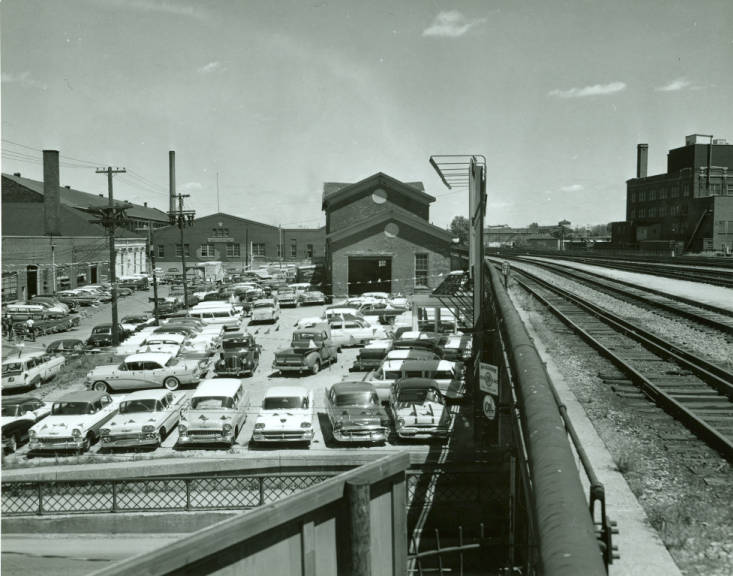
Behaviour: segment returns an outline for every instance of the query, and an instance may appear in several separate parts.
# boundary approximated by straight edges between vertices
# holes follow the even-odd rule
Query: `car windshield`
[[[294,332],[292,339],[295,341],[303,341],[318,340],[319,334],[311,332]]]
[[[120,321],[123,323],[134,323],[143,322],[147,320],[147,318],[143,316],[126,316]]]
[[[124,414],[146,412],[155,412],[156,401],[153,399],[137,399],[139,400],[123,401],[120,405],[119,410],[120,414]]]
[[[397,401],[403,403],[417,403],[421,404],[427,401],[434,402],[440,402],[440,395],[435,390],[426,388],[425,389],[413,388],[409,388],[399,391]]]
[[[196,397],[191,400],[191,409],[205,409],[228,408],[233,408],[234,404],[232,397],[213,397],[215,396],[208,397],[203,396],[199,397]]]
[[[248,348],[248,342],[240,340],[233,340],[229,341],[224,341],[221,346],[225,349],[243,349],[245,352]]]
[[[369,390],[357,392],[341,393],[336,395],[335,402],[336,406],[375,406],[373,395]]]
[[[17,405],[2,405],[1,412],[2,417],[14,417],[20,415],[20,406],[16,404]]]
[[[22,362],[12,362],[10,363],[6,363],[2,365],[2,374],[4,375],[17,374],[21,373],[22,369]]]
[[[93,409],[92,405],[86,402],[55,402],[52,408],[52,414],[57,415],[80,415],[92,413]]]
[[[170,367],[178,364],[178,359],[174,357],[172,357],[166,362],[166,366]]]
[[[267,397],[264,401],[264,409],[269,410],[278,410],[295,409],[303,407],[305,399],[300,397]]]
[[[92,334],[107,334],[111,333],[111,327],[96,327],[92,329]]]

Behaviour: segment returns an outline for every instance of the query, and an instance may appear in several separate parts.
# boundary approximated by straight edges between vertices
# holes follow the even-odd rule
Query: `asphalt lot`
[[[144,452],[147,458],[194,457],[199,454],[211,457],[218,453],[243,457],[261,457],[264,453],[290,454],[319,452],[376,450],[383,451],[403,450],[406,444],[389,441],[385,446],[355,445],[339,445],[332,442],[325,406],[325,389],[333,383],[347,379],[362,379],[363,373],[349,373],[359,348],[344,348],[338,356],[338,362],[322,369],[318,374],[280,376],[271,369],[275,351],[289,345],[294,325],[299,318],[322,315],[324,305],[282,309],[280,320],[274,324],[258,324],[246,327],[262,347],[260,363],[253,376],[244,379],[250,397],[247,420],[235,443],[231,448],[223,446],[175,448],[178,437],[177,427],[172,430],[159,448],[151,449],[104,451],[100,454],[100,442],[95,443],[88,452],[94,455],[104,455],[115,461],[138,457],[140,452]],[[250,443],[257,414],[266,390],[270,385],[303,385],[314,392],[316,416],[314,420],[315,436],[310,447],[299,445],[254,445]],[[111,321],[111,308],[108,303],[93,309],[86,308],[79,327],[70,332],[40,337],[36,343],[26,342],[26,350],[43,348],[54,339],[73,338],[86,339],[94,325]],[[15,455],[6,455],[5,464],[16,467],[72,463],[78,460],[76,455],[49,454],[29,456],[27,444],[18,449]],[[147,298],[153,293],[138,291],[119,302],[119,316],[152,310]],[[35,392],[50,402],[65,392],[84,388],[83,378],[62,387],[53,384],[57,377]],[[428,452],[434,444],[415,441],[407,446],[411,451]],[[458,414],[455,419],[456,427],[463,429],[469,425]],[[181,386],[184,392],[190,395],[196,386]],[[167,294],[167,287],[161,287],[161,295]],[[453,406],[454,413],[458,413],[458,406]]]

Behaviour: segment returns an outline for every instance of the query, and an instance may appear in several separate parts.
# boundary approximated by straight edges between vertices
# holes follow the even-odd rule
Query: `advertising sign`
[[[494,396],[498,397],[498,369],[496,366],[481,362],[479,368],[479,386],[481,391]]]

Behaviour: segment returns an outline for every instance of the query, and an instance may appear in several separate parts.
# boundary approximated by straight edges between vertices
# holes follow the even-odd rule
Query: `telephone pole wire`
[[[108,187],[108,206],[103,208],[101,207],[93,210],[99,214],[100,219],[94,222],[100,223],[107,229],[109,237],[109,246],[110,256],[109,273],[111,286],[112,306],[112,346],[119,346],[116,270],[115,231],[117,226],[122,224],[126,218],[124,211],[132,205],[125,203],[119,205],[115,205],[113,197],[113,174],[122,173],[126,172],[126,168],[116,168],[108,167],[96,169],[96,173],[101,174],[107,173]]]

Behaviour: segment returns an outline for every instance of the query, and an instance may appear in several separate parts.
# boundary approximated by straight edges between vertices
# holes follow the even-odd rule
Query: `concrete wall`
[[[348,264],[350,256],[386,256],[392,259],[392,293],[412,294],[415,290],[415,253],[428,253],[428,287],[435,288],[444,279],[438,275],[450,272],[450,245],[431,235],[418,231],[399,221],[392,221],[400,228],[397,237],[392,238],[383,233],[386,222],[370,228],[356,235],[331,244],[332,251],[331,268],[333,285],[332,289],[334,296],[344,296],[348,294]]]

